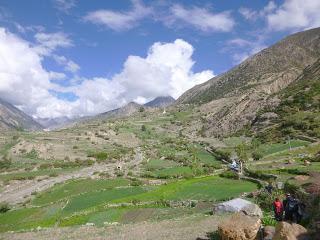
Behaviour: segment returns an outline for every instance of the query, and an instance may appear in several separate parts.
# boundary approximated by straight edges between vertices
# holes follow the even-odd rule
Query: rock
[[[232,212],[243,212],[247,215],[252,216],[257,216],[261,218],[263,214],[262,211],[259,206],[251,202],[240,198],[237,198],[232,200],[217,204],[215,206],[213,211],[217,213]]]
[[[225,220],[219,224],[218,229],[219,235],[221,240],[253,240],[258,239],[259,231],[259,230],[261,226],[261,220],[257,217],[253,217],[245,215],[242,213],[235,213],[229,218]]]
[[[307,235],[307,230],[302,226],[298,224],[285,222],[279,222],[276,227],[275,234],[273,238],[273,240],[308,240],[309,238]]]
[[[275,232],[275,227],[271,226],[266,226],[265,228],[264,226],[263,232],[263,236],[264,236],[263,240],[272,240],[274,236]]]

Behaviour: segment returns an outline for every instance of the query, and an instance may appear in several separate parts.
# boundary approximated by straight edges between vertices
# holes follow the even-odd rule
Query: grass
[[[217,160],[214,156],[206,151],[201,149],[202,150],[200,150],[196,153],[196,157],[200,160],[201,163],[208,165],[215,165],[219,164],[219,166],[221,162]]]
[[[129,180],[119,178],[112,180],[93,180],[89,179],[73,180],[66,183],[57,185],[45,192],[38,195],[32,202],[33,205],[43,205],[58,201],[63,199],[70,198],[76,195],[80,194],[84,194],[89,192],[91,193],[96,191],[100,191],[117,187],[124,186],[128,186],[130,182]]]
[[[92,222],[98,225],[103,225],[103,222],[125,221],[130,215],[133,222],[136,216],[145,215],[140,219],[150,219],[165,218],[165,214],[174,215],[169,213],[175,209],[167,208],[164,210],[156,210],[162,206],[154,205],[158,202],[173,200],[177,201],[196,200],[218,201],[231,198],[237,196],[243,192],[249,192],[254,190],[258,187],[250,182],[226,179],[215,176],[204,177],[178,181],[159,186],[147,186],[125,187],[127,183],[125,179],[116,179],[112,181],[100,180],[81,180],[73,181],[53,187],[50,191],[45,192],[39,195],[31,204],[39,203],[40,207],[23,208],[9,211],[0,215],[0,232],[35,228],[39,226],[44,227],[49,227],[57,224],[60,226],[70,226],[84,224],[88,222]],[[121,204],[133,202],[150,202],[150,205],[143,206],[122,207]],[[105,208],[106,203],[113,204],[119,204],[119,207],[113,208]],[[146,212],[142,209],[151,208],[156,208],[155,213],[150,210]],[[184,212],[189,210],[185,208]]]
[[[289,143],[282,143],[268,144],[264,144],[260,146],[259,145],[258,151],[260,152],[265,156],[288,150],[290,149],[290,145],[291,145],[291,148],[295,148],[309,145],[311,143],[306,141],[300,140],[291,140],[289,146]]]
[[[78,168],[71,168],[67,169],[47,169],[34,171],[24,172],[12,173],[4,174],[0,174],[0,180],[5,181],[15,180],[19,180],[32,179],[39,176],[46,176],[52,174],[59,174],[63,173],[76,171],[80,169]]]
[[[253,183],[245,181],[241,181],[221,178],[217,176],[210,176],[208,177],[204,177],[178,181],[165,185],[159,186],[142,194],[133,197],[129,197],[121,199],[114,200],[114,202],[131,202],[133,199],[141,201],[173,200],[207,200],[218,201],[231,198],[239,195],[240,193],[253,191],[257,186]]]
[[[146,168],[149,170],[153,170],[167,168],[174,167],[178,165],[177,163],[173,161],[157,159],[152,159],[154,160],[150,160],[146,165]]]
[[[167,168],[155,171],[154,172],[155,177],[160,178],[171,178],[176,177],[183,176],[187,175],[192,176],[192,170],[190,167],[178,166],[176,167]]]

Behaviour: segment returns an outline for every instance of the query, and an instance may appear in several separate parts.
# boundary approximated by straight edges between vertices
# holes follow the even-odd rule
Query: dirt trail
[[[5,187],[3,192],[1,192],[0,197],[0,202],[7,202],[13,205],[24,202],[31,197],[33,192],[40,192],[49,188],[58,183],[62,183],[68,180],[72,179],[83,178],[92,176],[96,172],[107,172],[113,176],[114,170],[118,165],[118,163],[112,163],[108,164],[96,164],[92,166],[81,169],[77,171],[60,175],[59,176],[41,180],[41,181],[34,180],[24,181],[20,181],[9,185]],[[133,158],[132,161],[124,162],[122,168],[124,169],[129,168],[132,166],[138,166],[141,162],[143,160],[143,156],[139,148],[136,150],[136,154]]]
[[[170,240],[176,239],[193,240],[211,240],[213,232],[217,230],[217,226],[226,216],[219,216],[215,215],[213,216],[194,216],[171,220],[165,220],[157,222],[144,222],[120,225],[108,226],[100,228],[91,226],[87,226],[68,228],[59,228],[47,229],[39,231],[20,233],[5,233],[0,235],[0,239],[23,240],[32,240],[37,239],[42,240],[80,240],[84,239],[89,240],[111,240],[115,239],[136,240],[144,240],[148,239],[157,240],[161,240],[165,239]]]

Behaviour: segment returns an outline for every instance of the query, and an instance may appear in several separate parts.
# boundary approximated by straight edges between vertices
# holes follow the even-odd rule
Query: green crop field
[[[34,228],[38,226],[47,227],[57,224],[61,226],[77,225],[92,221],[98,225],[108,222],[118,221],[122,215],[128,212],[128,208],[121,207],[122,204],[137,202],[148,204],[138,208],[143,209],[158,206],[156,202],[168,201],[172,200],[177,201],[194,200],[219,201],[235,197],[244,192],[249,192],[254,190],[258,187],[253,183],[245,181],[226,179],[215,176],[211,176],[171,182],[165,185],[155,186],[129,186],[130,181],[124,179],[106,180],[87,180],[87,179],[72,181],[55,186],[51,189],[38,195],[31,203],[30,207],[13,210],[0,215],[0,231],[18,230]],[[119,207],[113,208],[105,208],[106,204],[118,204]],[[150,213],[153,219],[156,215]],[[149,218],[147,212],[145,218]]]

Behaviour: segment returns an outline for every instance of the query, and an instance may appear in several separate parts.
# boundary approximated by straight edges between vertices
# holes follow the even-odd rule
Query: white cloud
[[[56,8],[60,11],[65,12],[63,13],[68,13],[70,9],[76,6],[76,1],[74,0],[53,0],[53,1],[55,8]]]
[[[63,73],[51,71],[49,73],[49,79],[52,80],[64,80],[66,79],[66,75]]]
[[[64,66],[64,69],[69,72],[74,73],[78,72],[80,70],[80,66],[78,64],[71,60],[63,56],[53,55],[53,59],[60,65]]]
[[[74,46],[72,41],[66,34],[62,32],[51,33],[47,33],[39,32],[41,33],[36,33],[35,36],[34,36],[38,44],[35,48],[37,52],[43,55],[49,55],[58,48],[65,48]]]
[[[151,14],[152,10],[144,6],[140,0],[132,0],[133,7],[130,11],[124,12],[108,10],[99,10],[88,13],[84,18],[85,21],[91,22],[95,24],[102,25],[115,31],[121,31],[130,29],[138,25],[139,21],[147,16]]]
[[[262,10],[258,11],[243,7],[242,6],[239,10],[239,12],[245,19],[250,20],[257,20],[258,18],[262,18],[266,16],[266,14],[270,13],[271,12],[276,9],[276,4],[272,1],[270,1]]]
[[[227,41],[225,50],[229,51],[232,55],[233,61],[236,65],[242,62],[252,55],[254,55],[255,54],[268,46],[264,44],[264,37],[259,36],[261,37],[254,40],[248,40],[240,38],[230,39],[232,40]]]
[[[274,11],[266,16],[267,21],[269,29],[277,31],[288,30],[300,30],[312,28],[320,26],[320,0],[303,0],[305,1],[297,0],[285,0],[283,4]]]
[[[170,7],[170,16],[165,20],[168,25],[176,24],[180,22],[189,25],[198,29],[205,32],[227,32],[232,30],[235,24],[235,23],[229,12],[212,13],[208,10],[204,8],[194,7],[188,9],[181,5],[177,4]]]
[[[60,109],[60,114],[70,108],[64,102],[52,96],[49,92],[50,89],[54,87],[50,81],[50,74],[41,65],[42,57],[31,47],[29,43],[23,40],[15,35],[8,32],[3,28],[0,28],[0,97],[17,106],[24,111],[31,115],[38,116],[55,116],[57,109]]]
[[[122,71],[110,79],[97,77],[92,79],[77,78],[73,86],[67,87],[53,84],[50,80],[59,80],[65,77],[64,73],[49,72],[42,66],[43,56],[30,43],[0,27],[0,97],[12,103],[27,113],[36,117],[44,117],[79,116],[95,114],[119,107],[128,102],[135,100],[141,103],[162,95],[170,95],[176,98],[188,89],[213,77],[213,72],[209,70],[195,73],[191,70],[194,64],[192,57],[194,49],[190,44],[180,39],[170,43],[156,43],[151,46],[146,57],[129,56],[125,62]],[[65,93],[70,93],[76,95],[77,99],[70,101],[60,99],[56,96]]]
[[[156,97],[170,95],[177,98],[184,92],[195,85],[205,82],[214,76],[213,72],[209,70],[195,73],[192,70],[194,63],[192,56],[194,49],[190,44],[181,39],[177,39],[172,43],[154,43],[150,48],[146,57],[144,58],[137,56],[129,56],[125,62],[122,71],[118,74],[114,75],[111,79],[102,78],[86,79],[79,85],[69,88],[68,91],[72,91],[79,97],[80,105],[78,110],[75,114],[95,114],[104,111],[110,110],[121,106],[128,102],[135,101],[142,104]]]

